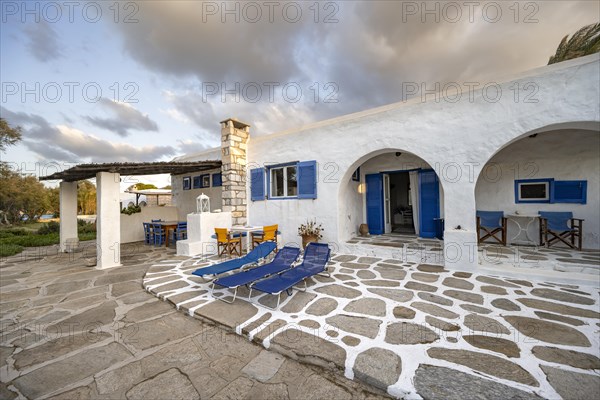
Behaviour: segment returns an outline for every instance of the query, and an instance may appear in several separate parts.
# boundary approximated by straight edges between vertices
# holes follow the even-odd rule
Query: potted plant
[[[314,221],[307,220],[307,222],[300,225],[298,229],[298,233],[302,238],[302,245],[305,249],[309,242],[318,242],[322,237],[322,233],[323,229],[322,224],[318,224]]]

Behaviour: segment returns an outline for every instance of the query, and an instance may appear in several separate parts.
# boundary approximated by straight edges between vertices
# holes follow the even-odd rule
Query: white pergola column
[[[444,264],[448,269],[471,270],[475,270],[478,265],[478,252],[477,248],[475,188],[473,183],[460,182],[455,184],[448,184],[444,185],[444,217],[445,221],[444,240]]]
[[[119,200],[120,184],[120,173],[99,172],[96,176],[97,194],[97,261],[96,268],[102,269],[120,266],[120,204]]]
[[[78,238],[77,213],[77,181],[73,182],[68,182],[62,181],[59,185],[60,190],[59,199],[60,225],[60,251],[63,252],[67,251],[67,239],[73,239]]]

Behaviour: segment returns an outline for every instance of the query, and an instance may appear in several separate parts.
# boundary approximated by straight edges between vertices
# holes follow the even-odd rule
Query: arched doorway
[[[475,193],[477,210],[503,211],[508,218],[507,231],[507,244],[526,244],[535,246],[540,244],[539,229],[539,222],[536,217],[540,211],[565,211],[572,212],[574,217],[584,219],[583,234],[583,248],[600,249],[600,167],[600,136],[596,130],[584,126],[564,124],[530,132],[512,141],[497,151],[486,163],[478,177]]]
[[[361,224],[367,224],[371,235],[393,234],[430,238],[441,238],[443,231],[443,206],[444,202],[442,185],[432,166],[421,157],[401,149],[392,149],[388,148],[369,153],[355,161],[343,176],[340,185],[339,196],[340,240],[347,240],[356,235]]]

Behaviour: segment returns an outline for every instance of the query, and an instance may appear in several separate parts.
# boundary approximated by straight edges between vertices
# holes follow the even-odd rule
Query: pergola
[[[221,167],[221,160],[211,160],[207,161],[177,162],[108,163],[94,164],[80,164],[69,169],[39,178],[41,180],[60,180],[60,241],[61,251],[67,251],[67,239],[77,238],[77,181],[96,177],[97,195],[97,215],[96,219],[97,239],[97,268],[108,268],[120,265],[120,244],[121,240],[120,225],[120,175],[132,176],[162,174],[182,174],[209,170]]]

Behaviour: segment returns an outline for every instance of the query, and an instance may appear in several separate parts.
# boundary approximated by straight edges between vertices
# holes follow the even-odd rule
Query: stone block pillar
[[[74,239],[78,238],[77,213],[77,181],[73,182],[68,182],[62,181],[60,184],[59,205],[60,209],[60,248],[61,252],[67,251],[67,239]]]
[[[231,212],[232,218],[232,225],[245,225],[247,222],[247,202],[246,185],[247,145],[249,134],[249,125],[231,118],[221,122],[222,178],[222,208],[224,212]]]
[[[100,172],[96,174],[97,194],[97,217],[96,221],[97,225],[97,261],[96,268],[102,269],[120,266],[120,245],[121,241],[120,222],[121,218],[119,197],[120,187],[120,174],[116,173]]]

